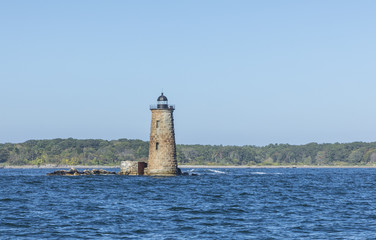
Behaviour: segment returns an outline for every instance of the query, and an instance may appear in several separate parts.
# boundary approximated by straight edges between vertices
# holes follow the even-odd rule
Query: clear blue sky
[[[176,104],[175,119],[176,141],[182,144],[265,145],[272,143],[304,144],[311,142],[329,142],[376,141],[376,1],[348,1],[344,0],[318,1],[222,1],[218,0],[176,1],[88,1],[37,1],[4,0],[0,2],[0,142],[22,142],[29,139],[74,138],[116,139],[123,138],[148,140],[151,116],[148,104],[154,104],[163,89],[171,104]]]

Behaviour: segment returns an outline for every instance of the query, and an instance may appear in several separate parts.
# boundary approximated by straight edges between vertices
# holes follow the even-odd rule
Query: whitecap
[[[210,171],[214,173],[225,174],[225,172],[217,170],[209,169],[207,170]]]
[[[278,173],[273,173],[259,172],[252,172],[249,174],[263,175],[268,174],[275,175],[279,175],[283,173],[280,173],[276,172]]]

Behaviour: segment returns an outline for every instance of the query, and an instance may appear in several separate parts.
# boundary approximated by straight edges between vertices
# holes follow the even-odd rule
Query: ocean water
[[[45,175],[57,169],[0,169],[0,239],[7,239],[376,239],[376,169],[284,169],[182,169],[198,176],[158,177],[134,176],[80,176],[70,177]]]

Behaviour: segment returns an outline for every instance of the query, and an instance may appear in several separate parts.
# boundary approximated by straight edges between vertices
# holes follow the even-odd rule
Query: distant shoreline
[[[376,168],[376,166],[332,166],[302,165],[290,165],[272,166],[268,165],[264,166],[240,166],[230,165],[226,166],[220,165],[179,165],[179,168],[187,169],[188,168],[223,168],[221,169],[227,168],[250,169],[269,168],[271,169],[276,168]],[[21,166],[0,166],[0,168],[9,169],[65,169],[70,168],[85,169],[111,169],[120,168],[120,165],[118,166],[91,165],[39,165],[41,166],[33,165],[23,165]]]
[[[272,166],[268,165],[262,166],[236,166],[232,165],[228,166],[218,166],[212,165],[214,166],[208,165],[179,165],[179,168],[236,168],[243,169],[250,168],[248,169],[267,168],[376,168],[376,166],[328,166],[306,165],[290,165]]]
[[[99,169],[108,168],[106,169],[120,168],[120,164],[119,166],[113,166],[95,165],[52,165],[39,165],[41,166],[33,165],[21,165],[19,166],[0,166],[0,168],[9,169],[62,169],[71,168],[90,169]]]

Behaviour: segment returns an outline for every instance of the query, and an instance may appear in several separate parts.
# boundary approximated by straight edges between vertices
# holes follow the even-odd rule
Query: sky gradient
[[[376,95],[376,1],[219,1],[87,1],[25,1],[0,1],[0,110],[0,143],[25,141],[31,139],[73,138],[116,139],[123,138],[149,140],[151,114],[148,106],[155,103],[163,88],[170,104],[176,104],[175,119],[176,142],[180,144],[266,145],[272,143],[306,144],[312,142],[324,143],[363,141],[376,141],[375,111]]]

